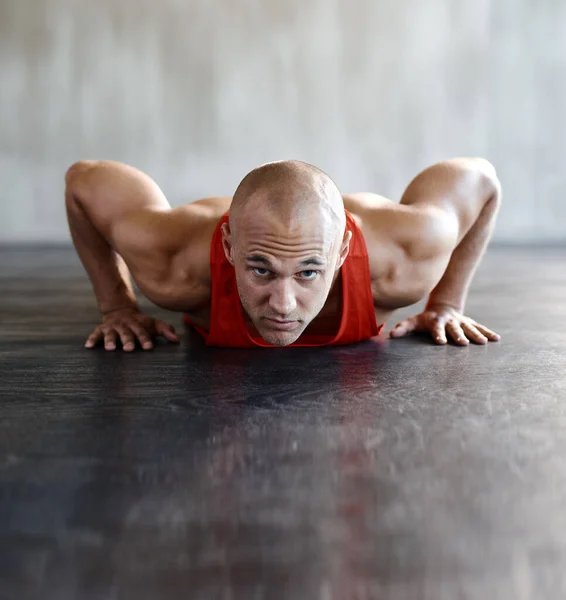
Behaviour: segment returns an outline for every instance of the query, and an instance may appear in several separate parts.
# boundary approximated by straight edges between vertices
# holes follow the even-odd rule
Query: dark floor
[[[127,354],[84,350],[81,344],[98,319],[88,283],[72,251],[0,250],[0,600],[140,600],[280,600],[541,600],[566,598],[566,251],[491,249],[479,271],[470,296],[469,314],[503,335],[502,342],[484,347],[435,347],[420,337],[334,349],[218,350],[204,348],[197,337],[186,334],[180,346],[159,345],[153,352]],[[181,327],[178,316],[151,308],[153,313]]]

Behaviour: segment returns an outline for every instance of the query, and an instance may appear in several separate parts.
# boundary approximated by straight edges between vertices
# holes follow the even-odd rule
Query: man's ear
[[[234,266],[233,253],[232,236],[229,225],[228,223],[224,223],[221,227],[222,237],[222,243],[226,258],[232,266]]]
[[[352,238],[352,232],[349,230],[347,230],[344,235],[340,250],[339,258],[336,269],[337,270],[341,268],[349,252],[349,245]]]

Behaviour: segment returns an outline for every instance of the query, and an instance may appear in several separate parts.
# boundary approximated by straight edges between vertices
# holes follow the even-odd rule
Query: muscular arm
[[[442,277],[429,296],[427,307],[445,305],[463,312],[470,283],[490,239],[501,200],[501,188],[493,166],[483,159],[466,158],[445,161],[426,169],[413,180],[404,194],[400,204],[411,205],[422,212],[423,239],[429,238],[436,251],[451,253],[447,267]]]
[[[171,208],[162,193],[150,178],[132,168],[116,163],[83,161],[72,166],[66,174],[66,208],[72,240],[91,281],[101,313],[105,314],[121,308],[138,308],[125,259],[137,270],[150,260],[157,266],[162,249],[156,246],[155,236],[144,232],[144,223],[148,224],[152,218],[157,219]]]
[[[139,312],[129,273],[143,290],[157,290],[166,283],[174,256],[180,252],[180,238],[170,224],[172,211],[160,189],[150,178],[133,168],[118,163],[84,161],[71,166],[66,177],[66,206],[71,235],[78,254],[91,280],[103,321],[88,338],[86,346],[90,348],[103,339],[107,350],[115,350],[118,336],[125,350],[134,350],[136,338],[146,350],[152,347],[151,335],[162,335],[171,341],[179,341],[172,327]]]

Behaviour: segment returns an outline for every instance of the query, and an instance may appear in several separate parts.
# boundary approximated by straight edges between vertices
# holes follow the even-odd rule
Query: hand
[[[447,344],[447,334],[459,345],[465,346],[472,342],[478,344],[485,344],[489,341],[499,341],[501,336],[466,316],[454,308],[445,305],[439,306],[432,305],[426,308],[424,312],[405,320],[398,324],[390,333],[390,337],[397,338],[403,336],[410,332],[429,332],[437,344]]]
[[[118,309],[104,315],[102,324],[96,327],[85,343],[85,348],[93,348],[102,340],[106,351],[115,351],[117,339],[121,340],[123,351],[130,352],[135,349],[136,341],[140,343],[144,350],[151,350],[153,346],[152,337],[159,335],[165,337],[168,341],[178,343],[179,339],[172,326],[144,314],[135,309]]]

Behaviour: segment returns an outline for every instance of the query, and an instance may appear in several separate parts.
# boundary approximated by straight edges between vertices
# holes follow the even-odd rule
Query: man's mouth
[[[270,328],[283,331],[290,331],[294,329],[299,325],[299,321],[295,320],[282,320],[278,319],[266,318],[265,320]]]

